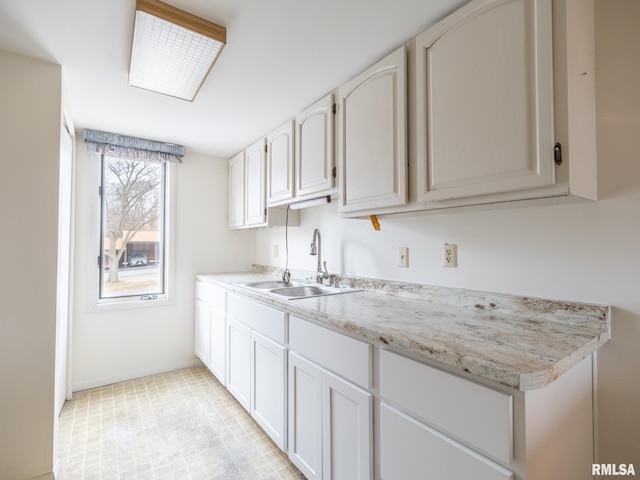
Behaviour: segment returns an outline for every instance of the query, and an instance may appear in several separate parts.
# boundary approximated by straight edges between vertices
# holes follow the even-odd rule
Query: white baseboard
[[[72,391],[75,392],[99,387],[134,379],[181,369],[202,365],[199,359],[194,359],[192,360],[164,365],[152,368],[122,373],[116,375],[74,383],[72,385]]]

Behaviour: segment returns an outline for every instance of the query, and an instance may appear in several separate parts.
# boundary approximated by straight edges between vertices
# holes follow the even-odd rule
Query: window
[[[99,299],[101,303],[117,301],[148,300],[167,297],[167,243],[166,239],[167,225],[167,164],[134,160],[102,155],[101,169],[100,206],[99,289]]]

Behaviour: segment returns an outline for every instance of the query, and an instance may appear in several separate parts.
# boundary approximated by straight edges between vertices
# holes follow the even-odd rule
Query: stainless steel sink
[[[334,287],[329,285],[315,284],[310,284],[292,281],[287,284],[280,280],[267,280],[254,282],[242,283],[243,286],[265,291],[265,293],[272,294],[290,299],[296,299],[320,296],[340,294],[358,291],[358,289],[343,287]]]
[[[283,281],[274,280],[272,281],[265,281],[253,282],[244,284],[245,286],[253,288],[262,289],[271,289],[287,287],[292,287],[302,285],[302,284],[295,282],[289,282],[289,284],[284,283]]]
[[[359,290],[345,287],[335,287],[320,285],[303,285],[301,286],[294,286],[283,288],[278,288],[270,290],[270,293],[286,297],[289,299],[314,297],[315,296],[333,295],[358,291]]]

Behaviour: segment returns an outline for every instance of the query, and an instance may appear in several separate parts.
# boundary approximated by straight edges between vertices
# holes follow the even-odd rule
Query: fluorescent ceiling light
[[[226,43],[226,29],[220,26],[185,12],[157,0],[137,0],[134,34],[129,76],[129,85],[190,101],[194,99],[212,67]]]

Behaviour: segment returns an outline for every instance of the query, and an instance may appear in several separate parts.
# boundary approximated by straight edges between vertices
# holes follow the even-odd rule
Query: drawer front
[[[224,313],[226,308],[226,296],[227,290],[209,283],[198,281],[196,284],[196,298],[201,300],[209,305],[217,312]]]
[[[261,334],[281,344],[286,343],[286,317],[285,313],[275,309],[234,294],[229,293],[227,300],[227,313],[236,320],[240,322]]]
[[[510,463],[512,459],[513,417],[513,396],[484,386],[382,349],[380,361],[380,391],[382,398],[406,411],[441,431],[505,463]]]
[[[307,321],[291,316],[289,330],[289,342],[291,350],[365,389],[370,389],[372,382],[372,345],[349,337],[319,326]]]
[[[462,479],[485,480],[513,480],[512,472],[452,440],[433,429],[383,403],[380,407],[380,461],[381,479],[386,480],[413,479]]]

